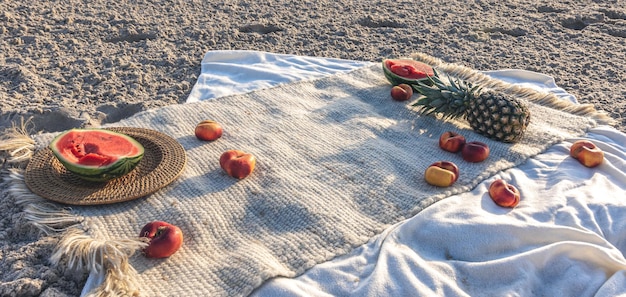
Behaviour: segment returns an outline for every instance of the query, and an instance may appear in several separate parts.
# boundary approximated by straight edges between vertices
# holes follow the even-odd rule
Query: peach
[[[461,153],[464,160],[468,162],[474,162],[472,163],[480,162],[484,161],[489,155],[490,151],[488,145],[484,143],[476,141],[468,142],[463,146]]]
[[[426,170],[424,176],[425,181],[430,184],[435,186],[442,187],[446,187],[452,185],[458,178],[459,174],[459,170],[457,166],[453,163],[448,161],[439,161],[430,165]]]
[[[577,159],[580,163],[587,167],[591,168],[599,165],[603,162],[604,156],[603,151],[592,142],[588,140],[578,140],[572,144],[570,150],[570,154],[573,158]]]
[[[183,233],[179,227],[163,221],[154,221],[145,225],[140,232],[140,237],[144,237],[148,239],[148,246],[143,249],[144,255],[149,258],[165,258],[174,254],[183,244]]]
[[[220,124],[215,121],[211,120],[204,120],[198,124],[195,128],[195,135],[198,139],[206,141],[214,141],[222,136],[223,130]]]
[[[242,179],[246,177],[252,173],[255,167],[256,163],[256,159],[253,154],[248,153],[238,150],[229,150],[220,155],[220,165],[223,170],[225,170],[228,175],[235,178]]]
[[[520,192],[514,185],[508,184],[505,180],[501,179],[497,179],[491,183],[489,189],[489,194],[492,200],[498,205],[504,207],[508,207],[512,208],[518,205],[521,198]]]
[[[466,140],[464,136],[458,133],[451,131],[447,131],[442,134],[439,139],[439,147],[446,151],[456,153],[461,151],[466,142]]]
[[[412,87],[407,84],[400,84],[393,87],[392,86],[391,92],[391,96],[394,100],[399,101],[404,101],[408,100],[412,97],[413,93],[413,91]]]

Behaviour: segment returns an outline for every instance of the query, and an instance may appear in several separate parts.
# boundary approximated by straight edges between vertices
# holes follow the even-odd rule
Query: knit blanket
[[[412,216],[441,199],[470,190],[480,182],[500,171],[517,165],[566,138],[582,135],[603,117],[594,111],[560,102],[552,96],[490,79],[473,70],[418,54],[416,59],[428,62],[449,73],[528,100],[532,118],[524,138],[519,143],[507,144],[491,140],[474,133],[464,121],[446,120],[433,116],[421,116],[406,103],[392,100],[380,65],[364,67],[354,71],[201,102],[169,106],[140,113],[112,125],[154,129],[169,135],[182,144],[187,154],[187,167],[177,180],[152,195],[132,201],[102,206],[73,206],[70,210],[32,194],[23,182],[23,168],[33,150],[45,148],[56,133],[21,136],[16,134],[5,141],[21,149],[4,150],[11,153],[8,191],[17,202],[24,205],[24,211],[34,226],[61,238],[58,249],[51,259],[57,265],[103,272],[107,278],[91,295],[192,296],[246,296],[270,277],[297,276],[316,264],[350,252],[390,226]],[[175,255],[163,260],[146,259],[139,251],[144,243],[136,239],[143,224],[154,220],[163,220],[179,226],[185,235],[184,245]],[[460,156],[438,149],[438,138],[444,131],[460,131],[468,140],[486,142],[491,150],[489,158],[482,163],[467,163]],[[218,161],[221,153],[230,149],[242,150],[256,155],[257,166],[253,174],[242,180],[233,179],[222,171]],[[460,166],[460,177],[453,186],[445,188],[429,186],[422,175],[430,163],[447,159]],[[199,142],[193,134],[195,124],[206,119],[217,120],[224,128],[224,135],[215,142]]]

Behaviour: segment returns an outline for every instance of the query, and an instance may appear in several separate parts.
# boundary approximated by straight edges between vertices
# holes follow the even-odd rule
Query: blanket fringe
[[[3,163],[3,167],[7,165],[11,165],[15,166],[26,165],[32,156],[35,150],[35,141],[30,137],[26,127],[28,123],[23,120],[19,126],[14,125],[4,131],[4,132],[0,137],[0,156],[4,159]]]
[[[86,269],[97,274],[104,274],[105,276],[103,283],[95,289],[89,292],[87,296],[139,296],[139,285],[137,279],[137,272],[129,262],[129,257],[138,250],[147,246],[147,243],[139,238],[133,239],[104,240],[82,231],[75,229],[71,229],[65,233],[51,257],[51,262],[56,265],[67,259],[67,266],[72,269]]]
[[[35,140],[30,137],[26,128],[26,124],[23,120],[21,125],[7,129],[0,138],[0,156],[3,160],[2,164],[2,183],[8,194],[22,210],[23,218],[31,225],[41,232],[51,236],[59,236],[60,240],[50,259],[54,265],[65,263],[71,269],[86,269],[93,273],[104,276],[102,283],[98,286],[88,291],[85,296],[139,296],[139,285],[137,279],[137,273],[129,262],[129,257],[137,251],[148,244],[141,238],[109,240],[105,240],[88,233],[84,218],[72,213],[70,209],[43,198],[31,192],[26,185],[24,178],[24,172],[27,165],[37,148]]]
[[[415,53],[411,55],[412,59],[431,65],[452,76],[475,83],[484,87],[496,90],[517,96],[534,103],[566,112],[576,115],[590,117],[600,124],[614,125],[618,122],[611,117],[604,111],[599,111],[591,104],[576,104],[560,98],[556,95],[552,93],[542,92],[528,88],[517,86],[491,77],[471,68],[456,64],[444,62],[443,60],[423,53]]]
[[[65,231],[69,228],[82,222],[83,218],[70,213],[69,209],[60,207],[31,192],[24,182],[23,169],[17,168],[9,168],[5,181],[9,195],[11,195],[18,206],[22,207],[22,211],[28,223],[47,235],[53,235]]]

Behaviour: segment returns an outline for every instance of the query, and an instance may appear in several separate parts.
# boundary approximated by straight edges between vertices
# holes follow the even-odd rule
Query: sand
[[[542,1],[465,1],[455,0],[407,1],[384,0],[374,1],[254,1],[250,0],[232,1],[165,0],[143,1],[0,1],[0,129],[23,117],[32,117],[31,131],[60,131],[70,128],[115,122],[143,110],[185,102],[199,74],[201,60],[206,51],[236,49],[370,61],[407,56],[418,51],[479,70],[490,70],[514,68],[540,72],[554,77],[558,85],[577,97],[578,102],[592,104],[617,120],[617,129],[626,132],[626,21],[626,2],[622,0],[608,1],[569,1],[562,3]],[[50,266],[47,259],[56,241],[52,238],[43,236],[24,226],[18,207],[7,197],[0,198],[0,296],[79,296],[87,274]]]

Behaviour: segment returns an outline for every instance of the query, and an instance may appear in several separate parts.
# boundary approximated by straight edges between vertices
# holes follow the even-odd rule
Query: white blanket
[[[471,191],[436,203],[414,217],[395,225],[351,253],[314,267],[297,278],[277,278],[267,282],[251,295],[258,296],[421,296],[429,295],[462,296],[605,296],[626,295],[626,261],[623,255],[626,247],[626,135],[604,125],[592,130],[585,138],[593,141],[605,151],[605,163],[593,169],[585,168],[568,155],[571,143],[578,139],[570,139],[552,147],[546,152],[513,169],[507,170],[485,181]],[[187,102],[200,101],[231,94],[246,92],[283,83],[313,78],[370,65],[366,62],[281,55],[250,51],[218,51],[207,53],[203,61],[202,73]],[[575,101],[574,97],[556,85],[551,77],[532,72],[517,70],[500,70],[485,73],[503,80],[553,92],[567,100]],[[485,190],[494,178],[503,178],[515,184],[522,191],[522,199],[518,207],[511,209],[501,208],[493,203]]]

